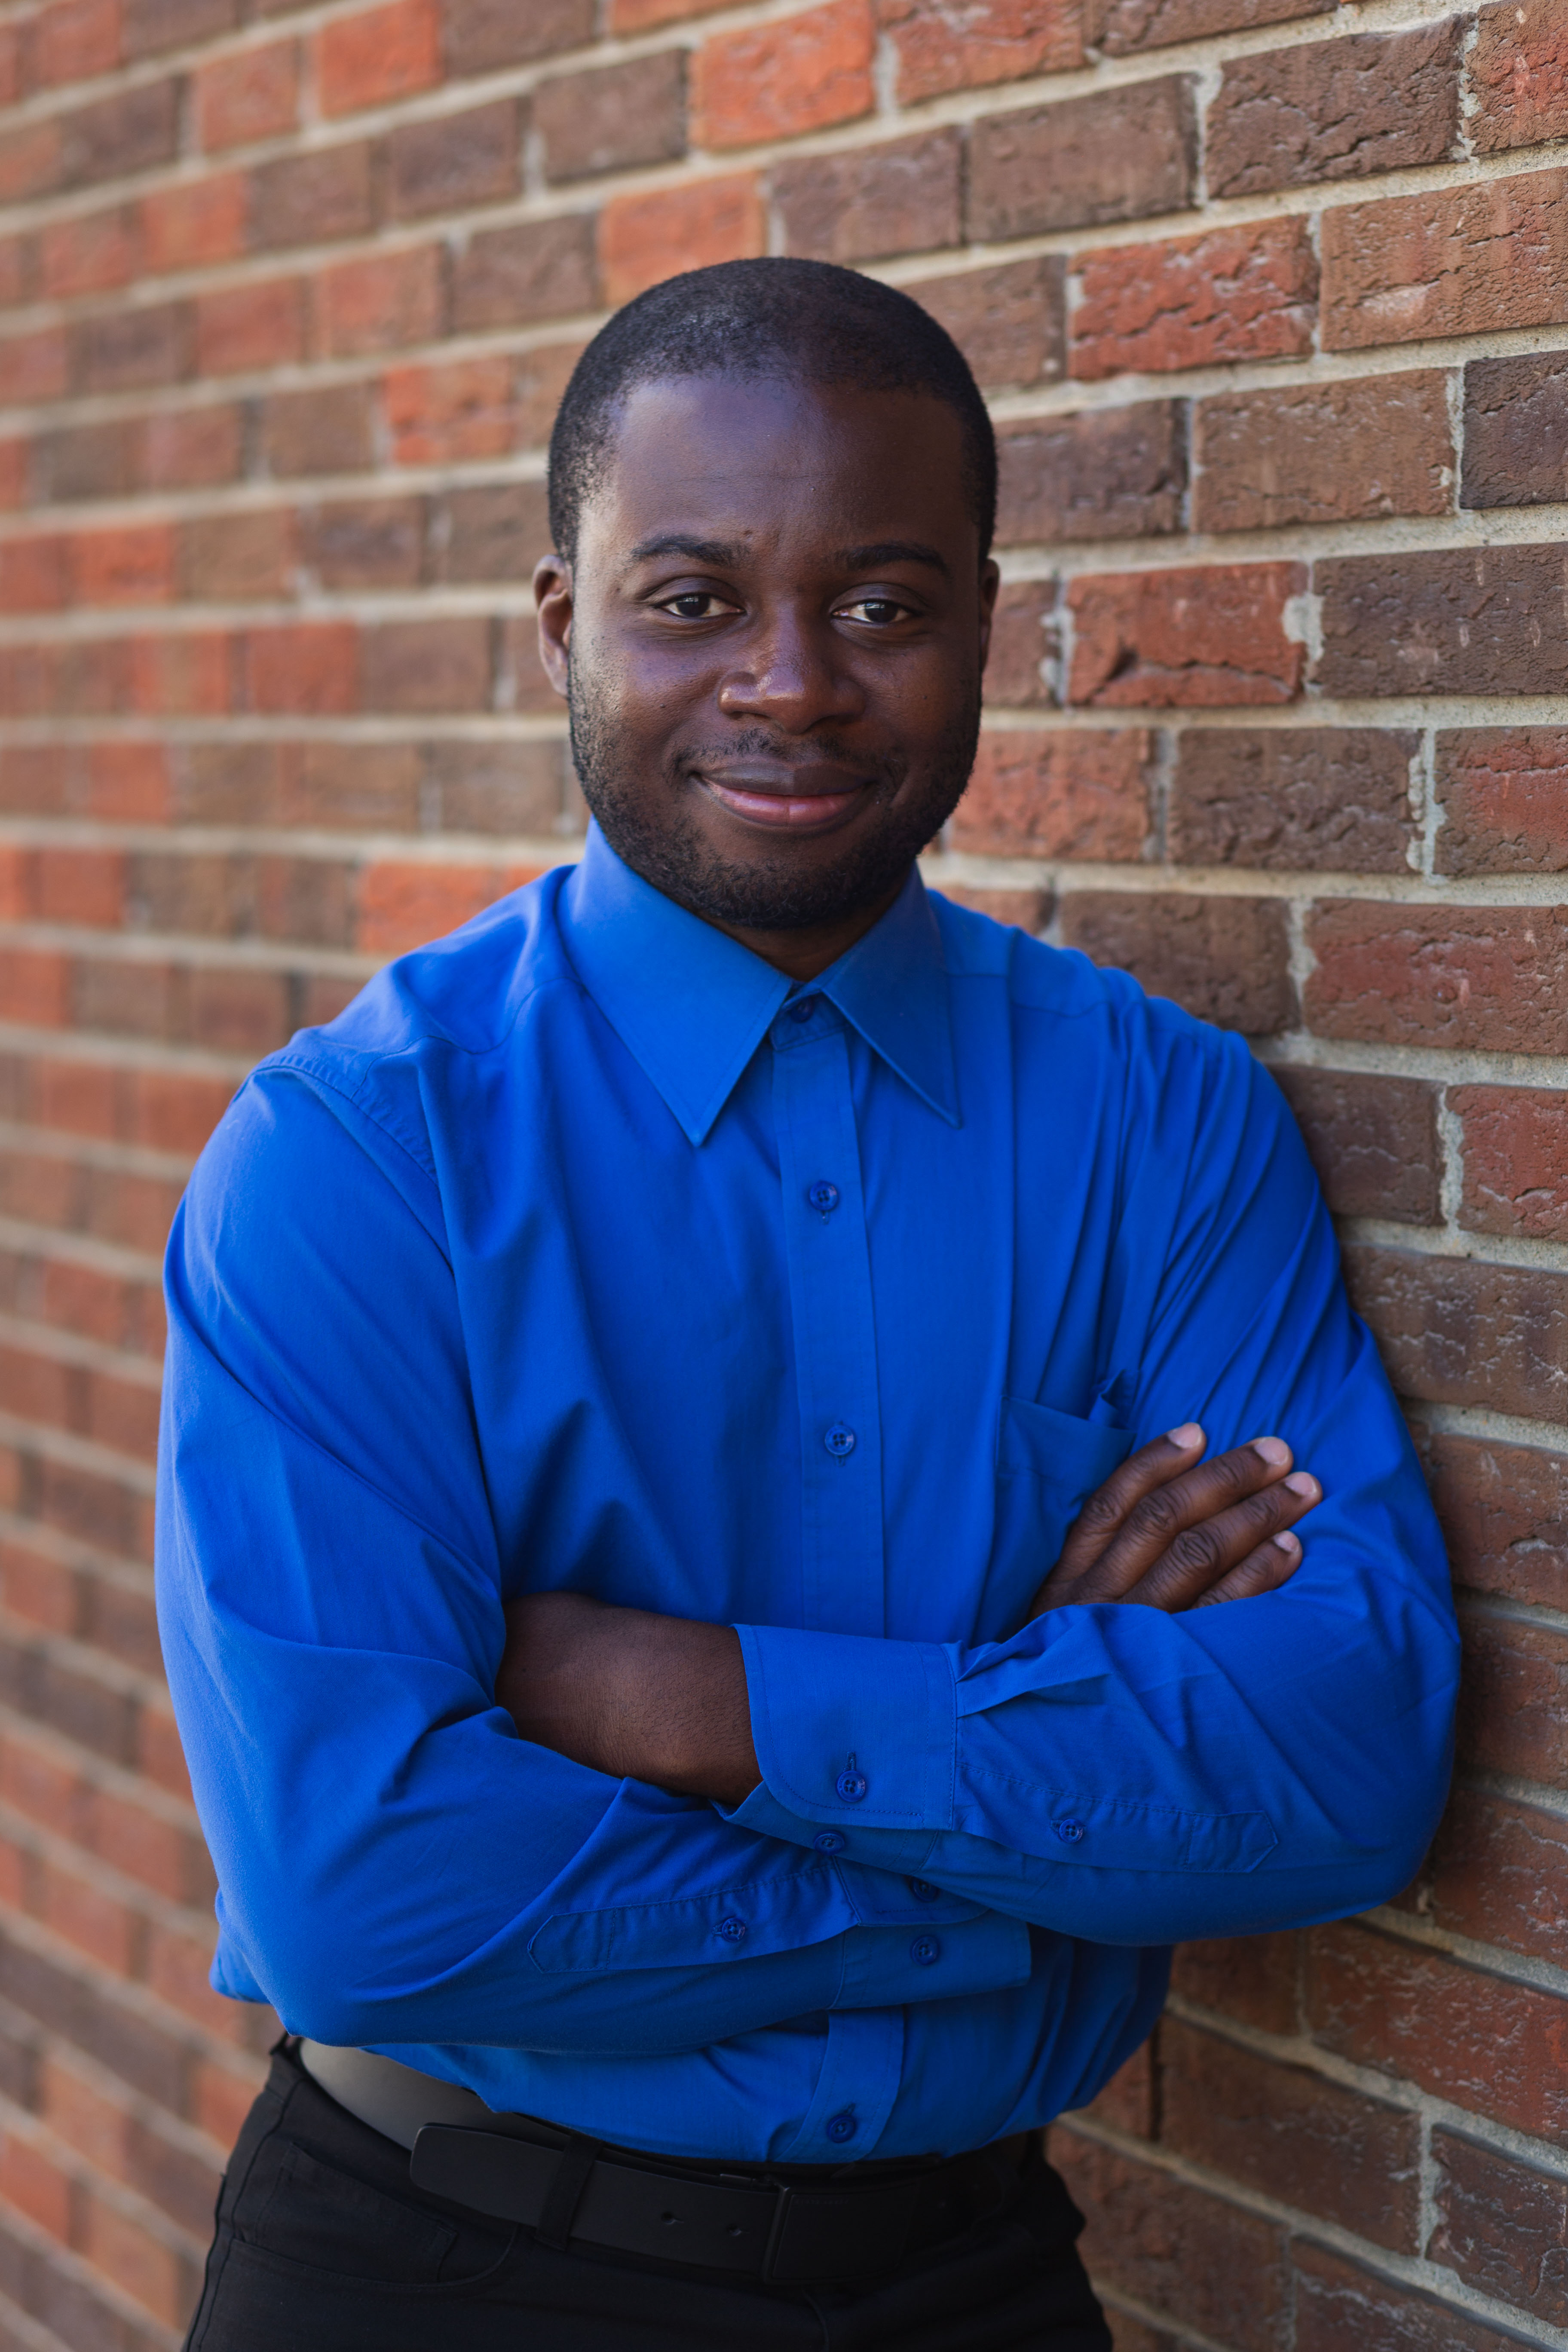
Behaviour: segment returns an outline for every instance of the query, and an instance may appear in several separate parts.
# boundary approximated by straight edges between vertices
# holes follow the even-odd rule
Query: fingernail
[[[1277,1467],[1288,1464],[1291,1458],[1290,1449],[1279,1438],[1269,1436],[1252,1441],[1252,1449],[1268,1466]]]
[[[1165,1433],[1167,1441],[1185,1451],[1203,1444],[1205,1433],[1198,1424],[1187,1423],[1172,1429]]]
[[[1291,1555],[1300,1549],[1299,1540],[1294,1535],[1288,1532],[1280,1532],[1271,1539],[1281,1550]]]
[[[1282,1482],[1285,1487],[1296,1495],[1306,1498],[1316,1499],[1320,1492],[1318,1482],[1310,1473],[1294,1472]]]

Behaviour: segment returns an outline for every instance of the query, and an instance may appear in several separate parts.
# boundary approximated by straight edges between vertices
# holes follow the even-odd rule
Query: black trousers
[[[914,2250],[896,2274],[854,2289],[775,2288],[595,2250],[550,2251],[527,2229],[491,2221],[413,2187],[405,2149],[357,2121],[320,2089],[284,2045],[242,2131],[219,2197],[216,2236],[185,2352],[1110,2352],[1111,2340],[1075,2249],[1082,2220],[1041,2154],[1031,2153],[1011,2200],[961,2235],[930,2251]]]

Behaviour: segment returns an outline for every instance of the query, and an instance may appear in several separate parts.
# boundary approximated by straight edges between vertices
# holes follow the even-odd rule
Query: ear
[[[536,564],[532,578],[538,617],[538,640],[541,661],[553,690],[564,698],[567,693],[568,661],[574,604],[573,573],[569,561],[558,553],[550,553]]]
[[[989,559],[981,571],[979,600],[980,667],[983,673],[988,656],[994,609],[1000,584],[999,566]]]

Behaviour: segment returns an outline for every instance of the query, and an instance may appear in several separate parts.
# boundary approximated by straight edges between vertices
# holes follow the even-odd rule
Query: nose
[[[770,617],[741,659],[722,678],[718,692],[719,708],[726,716],[762,719],[784,733],[804,734],[825,720],[837,725],[861,716],[866,703],[863,692],[841,658],[844,649],[830,625],[787,609]]]

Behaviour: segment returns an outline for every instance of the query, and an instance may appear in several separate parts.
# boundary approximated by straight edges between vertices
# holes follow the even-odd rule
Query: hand
[[[510,1713],[522,1736],[613,1778],[630,1778],[731,1805],[739,1804],[762,1779],[751,1738],[749,1703],[740,1641],[732,1628],[605,1604],[584,1595],[565,1591],[526,1596],[506,1605],[507,1640],[496,1682],[496,1699]]]
[[[1301,1544],[1289,1528],[1321,1498],[1320,1484],[1308,1473],[1292,1471],[1291,1451],[1279,1437],[1268,1436],[1203,1463],[1204,1432],[1194,1424],[1184,1424],[1131,1454],[1091,1496],[1068,1533],[1060,1557],[1035,1596],[1028,1617],[1068,1605],[1095,1602],[1134,1603],[1175,1612],[1262,1594],[1286,1583],[1301,1561]]]

